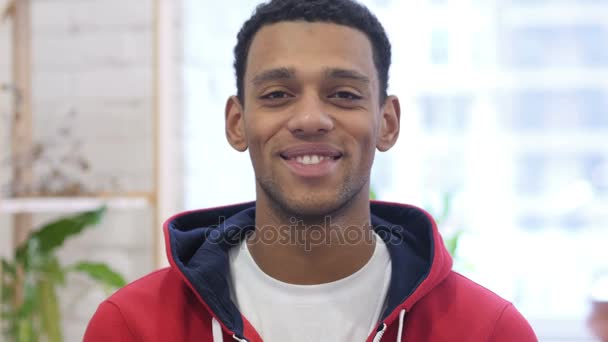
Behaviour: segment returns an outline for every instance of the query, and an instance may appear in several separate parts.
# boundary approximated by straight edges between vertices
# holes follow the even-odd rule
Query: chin
[[[317,191],[311,190],[293,191],[285,191],[274,182],[260,182],[260,186],[264,194],[272,204],[282,215],[302,219],[306,221],[318,221],[323,222],[326,216],[333,216],[340,213],[344,209],[360,194],[363,187],[354,188],[345,186],[334,191]]]
[[[300,200],[296,201],[286,201],[280,206],[282,207],[293,216],[307,220],[316,220],[323,221],[326,216],[331,216],[343,208],[345,203],[338,202],[335,198],[331,200],[314,199],[310,199],[305,201]]]

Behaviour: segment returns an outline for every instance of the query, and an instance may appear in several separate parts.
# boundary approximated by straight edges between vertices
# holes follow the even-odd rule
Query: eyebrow
[[[258,85],[262,83],[270,81],[285,80],[295,78],[295,70],[292,68],[281,67],[263,71],[255,76],[252,81],[254,84]],[[370,79],[363,74],[355,70],[338,68],[327,68],[324,73],[326,78],[348,79],[370,84]]]
[[[348,69],[334,68],[330,68],[325,71],[326,77],[330,78],[349,79],[366,83],[370,83],[369,78],[363,74],[355,70]]]
[[[282,68],[269,69],[258,74],[253,78],[252,82],[257,85],[258,84],[270,81],[290,79],[295,77],[295,73],[294,69],[282,67]]]

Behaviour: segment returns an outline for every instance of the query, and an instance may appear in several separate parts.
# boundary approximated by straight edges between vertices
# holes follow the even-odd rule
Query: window
[[[605,26],[599,24],[595,25],[584,24],[573,26],[567,22],[562,26],[538,26],[518,27],[508,30],[508,38],[501,44],[508,65],[515,67],[586,66],[608,66],[608,48],[606,44],[608,37]]]
[[[566,131],[583,132],[587,130],[600,130],[608,128],[608,100],[606,92],[599,88],[592,88],[580,89],[573,88],[569,89],[536,89],[517,92],[511,96],[510,109],[503,112],[504,117],[511,122],[512,129],[518,131],[530,131],[539,133],[546,132],[561,132]]]
[[[448,63],[449,59],[449,35],[447,30],[438,28],[433,30],[431,34],[431,38],[430,59],[434,64],[444,64]]]
[[[427,96],[420,97],[419,101],[423,127],[426,131],[431,132],[460,133],[460,134],[466,130],[469,122],[472,103],[471,96],[464,95],[442,96]]]

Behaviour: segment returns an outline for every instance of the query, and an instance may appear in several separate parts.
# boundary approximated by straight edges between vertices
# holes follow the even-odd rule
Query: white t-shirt
[[[391,263],[389,254],[385,244],[377,234],[374,252],[369,261],[359,270],[350,276],[333,282],[315,285],[295,285],[282,282],[271,277],[262,271],[252,257],[245,241],[237,248],[230,250],[230,262],[233,299],[241,312],[250,322],[266,342],[282,342],[286,341],[301,342],[318,342],[365,341],[380,318],[391,276]]]

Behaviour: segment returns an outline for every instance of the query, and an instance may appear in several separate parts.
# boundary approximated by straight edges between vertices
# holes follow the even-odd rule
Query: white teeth
[[[297,162],[306,165],[311,165],[318,164],[323,161],[331,158],[326,156],[310,155],[305,155],[303,156],[297,156],[295,159]]]

